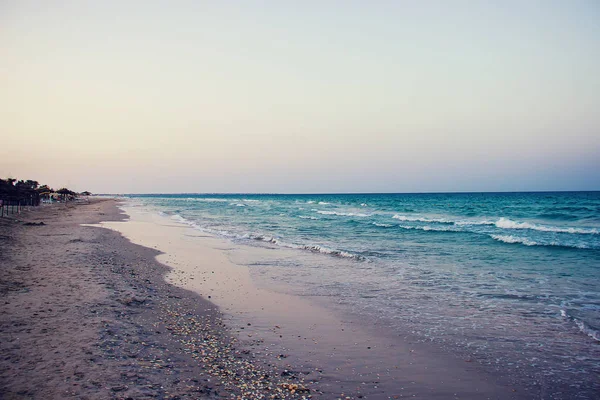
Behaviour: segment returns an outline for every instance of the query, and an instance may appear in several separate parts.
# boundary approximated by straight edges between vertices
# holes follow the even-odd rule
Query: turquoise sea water
[[[153,210],[206,232],[225,237],[242,244],[288,250],[279,257],[276,250],[270,259],[252,263],[250,267],[264,279],[288,283],[297,294],[329,297],[343,310],[376,319],[399,333],[434,343],[450,351],[473,358],[487,367],[505,371],[509,368],[532,385],[557,391],[574,390],[584,399],[599,388],[600,355],[600,192],[560,192],[552,193],[387,194],[297,195],[220,195],[129,195],[133,204]]]

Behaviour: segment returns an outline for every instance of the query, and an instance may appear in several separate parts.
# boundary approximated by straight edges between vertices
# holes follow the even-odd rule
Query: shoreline
[[[225,255],[232,244],[171,222],[162,225],[146,221],[145,229],[118,233],[116,227],[131,229],[141,221],[128,217],[117,208],[117,199],[98,199],[86,204],[37,208],[19,216],[22,222],[3,222],[0,227],[3,249],[0,255],[0,288],[4,307],[0,315],[0,349],[5,356],[0,362],[0,393],[7,398],[54,398],[62,396],[84,398],[199,398],[262,398],[356,398],[379,399],[408,397],[482,399],[516,399],[532,397],[482,372],[476,365],[453,360],[427,346],[396,338],[392,341],[376,329],[366,329],[360,322],[342,318],[303,298],[277,293],[255,286],[246,268],[232,263]],[[202,281],[208,272],[215,282],[202,290],[190,283]],[[190,255],[204,263],[204,269],[190,270]],[[140,232],[158,241],[154,244]],[[24,221],[44,225],[23,225]],[[104,225],[111,230],[88,225]]]
[[[158,260],[172,268],[168,281],[207,297],[223,311],[227,325],[240,337],[240,341],[267,355],[284,354],[292,365],[300,365],[309,371],[316,369],[323,372],[318,377],[321,387],[346,394],[350,391],[365,398],[386,398],[420,396],[447,398],[522,398],[523,392],[487,373],[474,363],[462,359],[458,360],[429,345],[395,335],[351,317],[338,315],[312,299],[278,292],[262,285],[258,287],[251,277],[248,267],[238,260],[234,263],[231,258],[263,260],[269,251],[283,251],[240,246],[244,249],[238,254],[239,247],[226,240],[202,233],[186,225],[152,213],[142,212],[134,207],[124,207],[131,220],[124,223],[109,223],[100,225],[119,231],[135,243],[160,250]]]

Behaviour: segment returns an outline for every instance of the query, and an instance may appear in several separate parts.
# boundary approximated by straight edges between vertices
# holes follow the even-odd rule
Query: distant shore
[[[495,382],[494,378],[478,372],[475,366],[455,364],[417,344],[389,343],[346,321],[338,320],[297,299],[282,297],[254,287],[243,270],[229,269],[220,246],[209,237],[190,237],[189,229],[176,224],[162,224],[136,218],[120,225],[135,242],[146,242],[144,247],[131,242],[114,230],[125,218],[114,199],[94,199],[88,204],[59,204],[29,211],[17,216],[21,220],[0,220],[0,293],[3,306],[0,315],[0,393],[3,398],[232,398],[357,398],[380,399],[416,396],[422,398],[447,397],[508,399],[524,397],[518,390]],[[217,301],[223,312],[207,300],[231,291],[230,305]],[[282,311],[291,317],[277,325],[272,319]],[[107,220],[106,229],[80,224],[96,224]],[[164,276],[171,282],[193,290],[186,290],[166,282]],[[243,313],[231,314],[242,306],[248,307]],[[201,289],[204,281],[212,282]]]

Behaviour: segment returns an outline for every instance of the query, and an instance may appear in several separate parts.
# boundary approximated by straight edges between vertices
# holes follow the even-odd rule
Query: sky
[[[600,3],[596,1],[326,1],[58,1],[0,0],[0,177],[13,177],[100,193],[262,192],[291,193],[600,190]]]

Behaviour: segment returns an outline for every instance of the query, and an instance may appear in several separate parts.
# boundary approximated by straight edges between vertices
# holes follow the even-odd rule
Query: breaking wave
[[[186,198],[183,200],[187,201],[206,202],[227,202],[231,201],[230,199],[218,198],[199,198],[189,197],[191,198]]]
[[[539,231],[546,232],[567,233],[574,234],[588,234],[595,235],[600,233],[598,230],[593,228],[589,229],[578,228],[568,227],[559,227],[542,225],[534,224],[526,222],[518,222],[505,218],[501,218],[493,224],[498,228],[505,229],[526,229]]]
[[[449,220],[438,218],[428,218],[395,214],[392,218],[402,221],[411,222],[438,223],[451,224],[454,222]]]
[[[174,214],[171,218],[176,221],[187,225],[204,232],[215,235],[227,237],[231,239],[250,239],[270,243],[282,247],[293,249],[304,250],[312,252],[344,258],[353,259],[359,261],[365,261],[368,259],[361,255],[355,254],[342,250],[334,249],[320,245],[309,245],[288,243],[270,235],[257,234],[253,233],[249,233],[241,235],[232,233],[224,230],[217,230],[197,225],[196,223],[185,218],[178,214]]]
[[[315,217],[311,216],[307,216],[301,215],[299,216],[298,217],[298,218],[312,220],[319,220],[320,218]]]
[[[382,223],[373,222],[372,224],[379,227],[383,227],[388,228],[388,227],[392,227],[395,225]]]
[[[519,237],[511,235],[491,235],[489,236],[495,240],[510,244],[520,244],[528,246],[538,246],[561,247],[570,248],[585,249],[589,249],[589,247],[585,245],[581,244],[570,244],[554,242],[538,242],[527,238]]]
[[[491,237],[495,240],[511,244],[523,244],[527,246],[532,246],[539,245],[538,243],[529,239],[525,238],[517,237],[510,235],[491,235]]]
[[[594,329],[589,326],[584,322],[568,314],[565,310],[561,309],[560,312],[562,317],[566,319],[574,322],[581,332],[590,337],[596,341],[600,342],[600,332]]]
[[[504,217],[502,217],[495,221],[486,219],[482,220],[456,220],[441,218],[430,218],[415,216],[396,214],[391,218],[406,222],[414,222],[431,223],[448,224],[458,226],[466,226],[489,225],[500,229],[515,230],[532,230],[544,232],[590,235],[596,235],[600,234],[600,230],[596,228],[586,228],[562,227],[514,221]]]
[[[269,235],[253,234],[248,234],[243,236],[243,238],[249,238],[255,240],[271,243],[279,246],[293,249],[306,250],[315,253],[319,253],[334,256],[362,261],[366,260],[366,257],[341,250],[333,249],[319,245],[300,245],[288,243]]]
[[[420,230],[424,231],[443,232],[465,232],[461,230],[450,226],[432,226],[428,225],[424,226],[399,225],[398,225],[397,226],[403,229],[410,230]]]
[[[371,216],[368,214],[360,213],[342,212],[330,211],[312,210],[315,211],[319,214],[326,215],[349,216],[362,217],[367,217]]]

